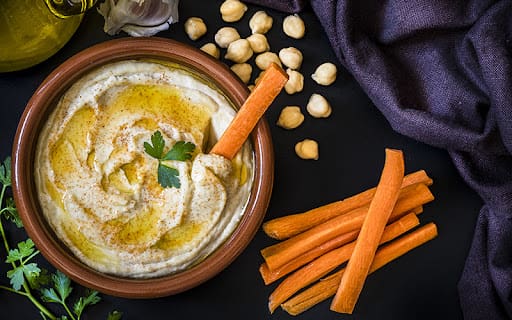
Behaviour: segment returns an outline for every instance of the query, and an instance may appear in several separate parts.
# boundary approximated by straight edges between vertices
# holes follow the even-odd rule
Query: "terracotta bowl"
[[[266,122],[261,120],[253,132],[251,138],[254,151],[255,165],[255,176],[250,198],[244,214],[236,229],[223,244],[203,261],[187,270],[171,275],[146,279],[135,279],[109,275],[96,271],[79,261],[57,237],[46,221],[40,206],[34,181],[34,159],[38,133],[60,97],[74,82],[92,69],[111,62],[129,59],[156,59],[178,63],[193,70],[214,84],[239,108],[249,93],[247,87],[231,72],[227,66],[199,50],[184,44],[167,39],[155,38],[123,38],[102,43],[89,48],[72,57],[53,71],[38,88],[28,103],[20,121],[15,137],[13,153],[13,190],[16,204],[27,232],[43,255],[49,262],[79,284],[95,289],[106,294],[130,298],[151,298],[175,294],[199,285],[216,275],[230,264],[246,247],[253,238],[261,224],[269,202],[273,181],[273,151],[270,131]]]

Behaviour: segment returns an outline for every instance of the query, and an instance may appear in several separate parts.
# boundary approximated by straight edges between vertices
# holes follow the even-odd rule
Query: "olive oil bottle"
[[[97,0],[0,0],[0,72],[6,72],[24,69],[44,61],[61,49],[70,39],[78,27],[86,10],[93,6]]]

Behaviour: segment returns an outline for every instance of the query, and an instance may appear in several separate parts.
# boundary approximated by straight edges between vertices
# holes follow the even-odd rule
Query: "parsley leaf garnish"
[[[162,157],[163,151],[165,144],[165,142],[160,131],[155,131],[151,137],[151,144],[147,142],[144,142],[144,146],[145,152],[149,154],[151,156],[157,159],[161,159]]]
[[[73,310],[77,317],[80,319],[84,309],[88,306],[97,304],[101,299],[98,295],[98,292],[93,290],[87,290],[86,294],[84,297],[80,297],[73,307]]]
[[[15,206],[15,202],[14,202],[13,198],[7,198],[5,202],[5,205],[3,213],[6,219],[12,221],[18,228],[22,228],[23,224],[18,212]]]
[[[47,302],[59,303],[63,305],[66,303],[66,300],[72,291],[70,279],[61,272],[57,271],[56,273],[52,275],[51,279],[54,287],[49,288],[45,288],[41,290],[43,300]]]
[[[172,167],[167,166],[161,163],[159,163],[158,168],[158,181],[162,187],[166,188],[169,187],[174,187],[179,188],[181,187],[181,183],[179,179],[179,171],[176,169]]]
[[[29,283],[39,276],[41,270],[36,263],[27,263],[31,258],[39,253],[35,248],[33,241],[30,238],[25,241],[19,242],[16,249],[9,250],[5,263],[18,264],[6,273],[13,288],[18,291],[22,288],[26,278]]]
[[[190,142],[180,141],[176,142],[170,150],[164,155],[165,141],[160,131],[155,131],[151,137],[151,143],[147,142],[144,142],[144,149],[147,154],[159,161],[157,171],[157,176],[159,184],[165,188],[170,187],[181,188],[181,183],[179,177],[179,171],[175,168],[168,166],[161,161],[169,160],[186,161],[191,159],[196,146]]]
[[[0,182],[4,187],[8,187],[11,186],[11,159],[12,158],[8,157],[0,164]]]
[[[192,157],[192,153],[195,149],[195,145],[193,143],[189,142],[182,141],[178,141],[171,149],[162,159],[163,160],[171,160],[186,161],[191,159]]]
[[[43,302],[56,303],[62,305],[72,319],[80,319],[85,307],[96,304],[102,299],[98,296],[99,293],[94,290],[87,289],[84,296],[80,297],[73,305],[73,314],[67,304],[67,299],[70,295],[73,289],[71,286],[71,282],[69,278],[59,271],[52,275],[52,281],[53,287],[41,289]]]

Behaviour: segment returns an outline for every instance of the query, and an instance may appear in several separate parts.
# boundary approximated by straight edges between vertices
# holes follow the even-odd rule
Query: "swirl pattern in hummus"
[[[250,144],[246,143],[235,159],[231,161],[219,156],[204,153],[222,133],[236,113],[225,96],[192,73],[174,66],[142,61],[125,61],[107,65],[83,77],[66,92],[49,118],[40,135],[36,154],[35,171],[38,193],[44,215],[60,239],[85,263],[101,272],[132,277],[152,277],[180,271],[200,261],[213,252],[236,228],[248,200],[253,178],[253,157]],[[162,188],[157,180],[158,161],[145,153],[143,145],[157,129],[161,132],[166,142],[165,150],[169,150],[174,143],[181,140],[195,143],[196,150],[191,161],[169,161],[168,165],[178,169],[181,188]]]

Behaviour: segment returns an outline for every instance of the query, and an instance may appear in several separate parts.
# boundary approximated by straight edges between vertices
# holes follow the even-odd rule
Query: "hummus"
[[[213,86],[195,74],[178,66],[150,61],[124,61],[109,64],[91,72],[74,84],[62,97],[41,132],[36,150],[35,169],[36,184],[43,213],[56,234],[82,262],[101,272],[129,277],[144,278],[173,273],[190,267],[205,258],[221,245],[237,226],[249,198],[253,179],[253,154],[250,143],[246,143],[233,161],[207,153],[234,117],[235,112],[229,100]],[[165,164],[178,170],[181,186],[163,188],[157,180],[157,168],[160,161],[145,153],[144,145],[156,131],[160,131],[164,139],[166,153],[178,141],[192,142],[196,147],[190,161],[165,160]]]

